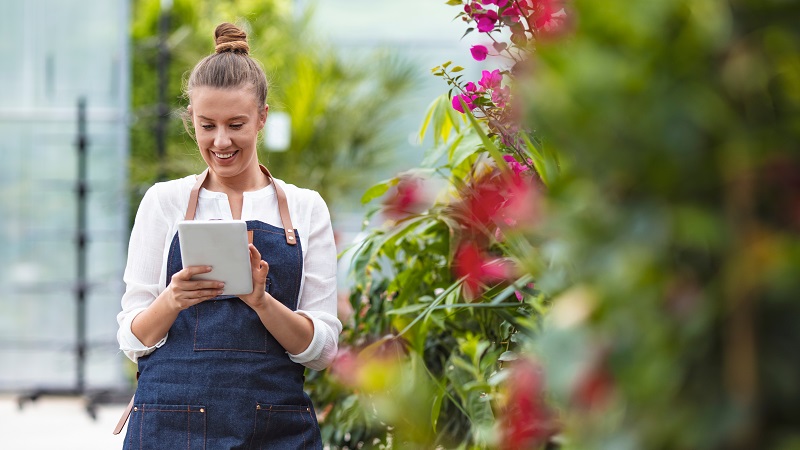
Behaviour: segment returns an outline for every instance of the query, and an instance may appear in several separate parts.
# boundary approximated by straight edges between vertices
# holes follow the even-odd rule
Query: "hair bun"
[[[245,55],[249,55],[249,46],[247,42],[247,35],[243,30],[232,24],[225,22],[217,26],[215,30],[215,41],[216,45],[215,50],[216,53],[222,53],[226,52],[239,53]]]

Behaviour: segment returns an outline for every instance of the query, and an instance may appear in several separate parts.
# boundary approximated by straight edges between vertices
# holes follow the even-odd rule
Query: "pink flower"
[[[459,100],[459,99],[463,99],[467,106],[470,110],[474,109],[474,101],[479,95],[470,95],[468,96],[464,94],[460,94],[452,97],[452,107],[457,111],[463,114],[465,112]]]
[[[493,89],[491,96],[493,104],[499,108],[504,108],[510,96],[510,87],[504,87],[502,88],[497,88]]]
[[[353,387],[357,385],[358,379],[359,364],[357,360],[357,354],[351,347],[340,347],[331,365],[330,371],[334,379],[340,383],[347,386]]]
[[[519,0],[518,4],[522,14],[532,20],[534,27],[538,33],[550,36],[558,34],[564,30],[568,18],[565,9],[561,6],[562,2],[557,0]]]
[[[423,191],[423,179],[407,176],[400,179],[397,185],[387,193],[387,196],[383,203],[383,214],[388,218],[394,220],[400,220],[411,215],[420,213],[429,207]]]
[[[499,88],[502,81],[502,75],[498,68],[490,72],[486,70],[482,70],[482,77],[478,84],[485,90]]]
[[[501,8],[505,6],[508,2],[508,0],[481,0],[482,5],[492,5],[492,4],[496,5]]]
[[[468,92],[473,93],[478,91],[478,89],[474,82],[468,82],[465,86],[465,90]]]
[[[485,46],[481,45],[473,45],[470,50],[473,58],[477,61],[481,61],[485,60],[488,54],[488,50]]]

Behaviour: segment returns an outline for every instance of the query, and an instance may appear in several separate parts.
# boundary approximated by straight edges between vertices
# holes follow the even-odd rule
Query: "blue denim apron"
[[[285,350],[266,329],[254,311],[237,297],[221,296],[182,311],[170,329],[168,339],[162,347],[137,361],[140,374],[125,442],[126,449],[322,449],[320,433],[311,401],[303,389],[305,367],[290,360]],[[270,267],[265,290],[290,309],[296,310],[302,274],[302,250],[294,228],[280,228],[252,219],[247,225],[252,241]],[[167,283],[182,267],[177,233],[171,243],[167,264]],[[281,188],[270,177],[278,195],[283,224],[290,224],[285,198]],[[187,219],[193,219],[196,206],[196,195],[205,178],[205,173],[198,178],[187,212]]]

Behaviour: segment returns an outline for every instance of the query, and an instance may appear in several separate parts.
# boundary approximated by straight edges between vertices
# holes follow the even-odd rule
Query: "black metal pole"
[[[160,182],[166,179],[165,163],[166,153],[166,128],[169,118],[169,111],[166,100],[169,82],[168,76],[168,72],[170,60],[170,53],[166,42],[169,33],[170,23],[170,12],[165,8],[161,9],[159,21],[159,32],[157,62],[157,117],[155,127],[156,148],[158,164],[158,170],[157,177]]]
[[[76,349],[77,358],[76,365],[76,391],[81,394],[85,392],[86,329],[86,301],[88,290],[86,265],[87,243],[87,231],[86,209],[88,191],[87,180],[87,153],[88,141],[86,121],[86,99],[81,97],[78,102],[78,135],[76,144],[78,155],[78,170],[76,190],[77,198],[77,216],[76,239],[77,268],[76,295],[77,308]]]

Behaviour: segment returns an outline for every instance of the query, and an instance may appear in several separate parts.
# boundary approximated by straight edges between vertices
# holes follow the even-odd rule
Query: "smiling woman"
[[[187,108],[195,128],[195,136],[201,155],[215,176],[209,178],[207,187],[212,190],[226,192],[230,198],[240,192],[255,190],[266,186],[266,180],[258,166],[257,148],[258,132],[263,128],[266,121],[268,106],[259,107],[250,89],[233,88],[223,89],[203,86],[194,89],[191,95],[192,104]],[[232,203],[232,216],[237,219],[241,212],[240,204],[236,209]]]
[[[197,63],[187,84],[186,128],[192,128],[200,153],[208,167],[202,174],[157,184],[149,189],[141,202],[131,234],[125,280],[127,287],[118,319],[120,348],[139,366],[139,384],[129,412],[131,418],[124,448],[178,448],[179,444],[208,448],[321,448],[320,433],[311,401],[303,389],[305,367],[319,370],[328,366],[337,352],[337,338],[342,326],[336,315],[336,252],[328,208],[318,193],[276,180],[257,158],[257,141],[268,114],[266,77],[258,62],[250,58],[245,32],[225,22],[215,29],[216,52]],[[248,295],[222,296],[222,282],[193,279],[197,275],[211,271],[210,266],[183,266],[176,229],[182,220],[243,219],[251,236],[250,261],[254,291]]]

